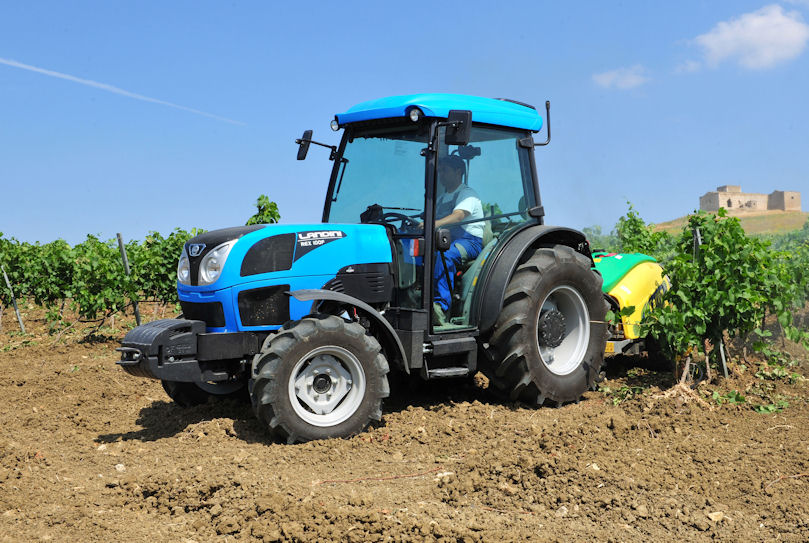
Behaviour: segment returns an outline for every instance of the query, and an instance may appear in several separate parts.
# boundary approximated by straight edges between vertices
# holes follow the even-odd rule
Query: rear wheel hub
[[[565,316],[560,311],[553,309],[543,313],[539,320],[538,327],[538,341],[540,346],[554,348],[559,346],[563,341],[566,329]]]

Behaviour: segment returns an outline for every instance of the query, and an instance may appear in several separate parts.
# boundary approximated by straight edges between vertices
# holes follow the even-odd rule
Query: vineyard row
[[[122,310],[134,300],[151,301],[170,304],[178,302],[176,290],[176,267],[178,258],[185,242],[201,231],[176,229],[166,237],[154,231],[142,241],[131,241],[125,245],[131,269],[131,276],[125,274],[118,246],[115,240],[103,241],[89,234],[85,241],[71,247],[66,241],[58,240],[45,244],[21,242],[13,238],[4,238],[0,232],[0,262],[6,271],[17,299],[29,299],[48,310],[48,320],[59,320],[65,307],[70,306],[82,319],[94,320]],[[0,286],[0,303],[7,306],[11,303],[11,293],[4,282]]]

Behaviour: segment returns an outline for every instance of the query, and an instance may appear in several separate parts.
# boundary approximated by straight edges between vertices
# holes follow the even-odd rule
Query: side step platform
[[[424,350],[425,355],[424,364],[421,369],[422,377],[426,379],[435,379],[461,377],[472,375],[477,371],[477,355],[478,345],[475,337],[461,337],[435,340],[425,345]]]

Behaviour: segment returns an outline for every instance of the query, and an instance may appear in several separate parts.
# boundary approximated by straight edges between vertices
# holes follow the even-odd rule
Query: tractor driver
[[[481,200],[473,189],[463,183],[466,167],[464,161],[459,156],[449,155],[440,159],[438,167],[438,180],[446,191],[436,200],[435,228],[448,227],[452,241],[450,249],[443,253],[446,264],[446,270],[440,252],[436,253],[434,272],[434,324],[442,325],[448,321],[446,316],[451,307],[453,290],[457,268],[462,262],[474,260],[481,252],[484,227],[483,222],[474,222],[458,225],[457,223],[471,219],[484,219]]]

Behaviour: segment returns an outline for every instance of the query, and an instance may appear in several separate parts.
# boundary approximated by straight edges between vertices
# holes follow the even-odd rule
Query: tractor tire
[[[382,400],[390,394],[387,377],[389,366],[377,340],[368,334],[362,325],[329,315],[315,315],[291,323],[267,339],[261,352],[254,357],[250,387],[251,399],[257,416],[276,437],[291,443],[330,438],[345,438],[361,432],[373,421],[382,420]]]
[[[246,381],[232,381],[225,383],[198,383],[161,380],[162,387],[168,395],[174,402],[183,407],[191,407],[205,404],[211,399],[219,400],[230,399],[243,401],[248,399]]]
[[[602,277],[591,269],[591,261],[570,247],[559,245],[536,250],[529,259],[518,267],[507,286],[502,310],[496,322],[487,353],[489,360],[483,369],[495,391],[512,400],[541,405],[547,402],[557,405],[578,400],[585,391],[594,387],[603,364],[607,330],[604,320],[607,309],[601,290]]]

